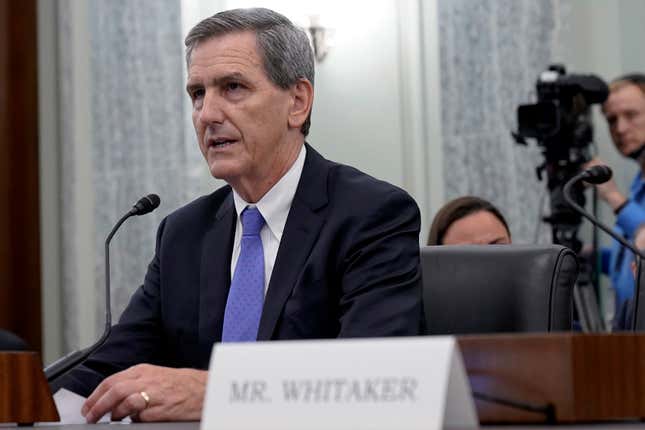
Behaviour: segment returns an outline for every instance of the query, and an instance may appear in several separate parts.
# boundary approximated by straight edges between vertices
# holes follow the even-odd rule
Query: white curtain
[[[209,192],[213,187],[194,139],[186,130],[184,58],[180,3],[174,0],[90,0],[83,2],[64,0],[58,3],[59,54],[60,156],[61,268],[63,350],[67,351],[89,343],[103,327],[104,240],[114,223],[141,197],[149,193],[158,193],[162,202],[160,208],[151,214],[128,221],[114,238],[111,249],[112,308],[115,320],[119,316],[134,290],[142,283],[146,268],[153,255],[156,229],[163,216],[201,194]]]

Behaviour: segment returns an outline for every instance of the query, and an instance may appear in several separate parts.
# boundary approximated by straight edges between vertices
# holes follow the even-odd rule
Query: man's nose
[[[222,108],[221,98],[213,92],[207,92],[204,96],[203,104],[200,113],[199,120],[205,124],[222,123],[224,120],[224,114]]]
[[[617,133],[621,134],[625,133],[628,129],[629,128],[629,124],[628,120],[624,117],[621,116],[616,119],[616,122],[615,129]]]

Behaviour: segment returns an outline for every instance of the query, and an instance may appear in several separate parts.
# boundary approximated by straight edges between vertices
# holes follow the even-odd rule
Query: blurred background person
[[[511,244],[511,234],[504,216],[492,203],[475,196],[463,196],[450,201],[443,206],[434,217],[430,230],[427,245],[452,245],[475,244],[483,245],[494,244]]]
[[[643,176],[645,165],[645,74],[634,73],[619,77],[609,84],[610,93],[602,109],[607,122],[613,143],[622,156],[636,161],[640,167],[626,195],[618,187],[614,179],[596,186],[599,198],[609,205],[616,216],[615,230],[629,241],[634,240],[636,231],[641,224],[645,223],[645,180]],[[633,261],[630,252],[623,248],[618,242],[614,242],[612,248],[602,249],[602,271],[610,277],[615,294],[615,305],[616,315],[623,308],[626,300],[632,297],[634,290],[634,279],[631,266]],[[597,158],[587,164],[586,168],[598,164],[606,164]]]

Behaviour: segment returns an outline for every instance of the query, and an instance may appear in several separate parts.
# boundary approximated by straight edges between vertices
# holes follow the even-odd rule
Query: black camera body
[[[579,172],[583,164],[592,158],[593,128],[590,109],[591,105],[604,102],[608,95],[608,87],[602,79],[594,75],[566,74],[565,66],[556,64],[540,74],[536,83],[537,102],[533,104],[520,105],[517,110],[518,131],[513,135],[517,143],[526,144],[526,138],[534,138],[542,149],[545,161],[536,168],[537,177],[541,181],[546,170],[551,203],[551,214],[543,219],[553,227],[553,241],[579,252],[582,246],[581,242],[577,239],[577,230],[582,220],[578,214],[569,207],[562,195],[562,188],[569,179]],[[575,199],[582,207],[586,202],[581,184],[574,192]]]
[[[593,129],[590,117],[590,105],[598,103],[603,103],[608,95],[608,88],[605,82],[595,75],[566,74],[564,65],[551,65],[548,70],[541,73],[536,83],[538,101],[534,104],[520,105],[517,110],[519,143],[525,143],[524,138],[535,138],[544,150],[546,164],[558,161],[568,164],[575,164],[579,166],[590,159],[588,148],[593,140]]]

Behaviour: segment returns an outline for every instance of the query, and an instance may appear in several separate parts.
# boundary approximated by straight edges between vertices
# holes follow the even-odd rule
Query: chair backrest
[[[6,330],[0,329],[0,351],[21,351],[28,350],[27,344],[20,338],[16,335]]]
[[[573,288],[578,274],[578,263],[574,252],[565,247],[557,245],[465,245],[461,246],[429,246],[421,248],[421,261],[423,273],[423,290],[425,315],[428,334],[458,334],[565,331],[571,329]]]

